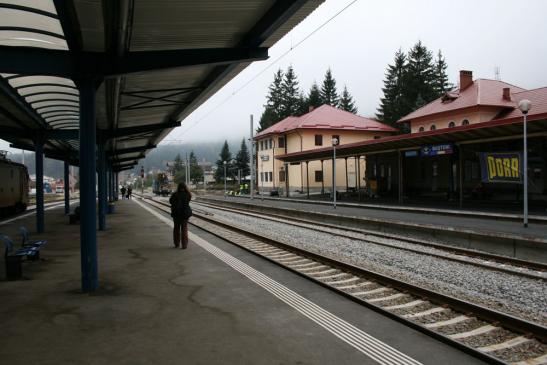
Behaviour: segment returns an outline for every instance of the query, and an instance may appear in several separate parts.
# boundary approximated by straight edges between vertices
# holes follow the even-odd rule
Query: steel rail
[[[343,262],[254,233],[200,214],[194,209],[195,217],[211,224],[287,251],[303,257],[360,277],[370,279],[383,285],[428,301],[443,307],[447,306],[451,309],[502,327],[529,337],[533,337],[544,343],[547,342],[547,327],[491,309],[473,303],[443,294],[372,271],[367,269]],[[411,320],[384,309],[380,306],[376,305],[326,283],[266,256],[225,237],[219,231],[205,228],[196,223],[190,222],[191,224],[258,256],[285,268],[318,284],[382,314],[461,350],[473,356],[492,364],[507,364],[500,359],[458,341],[450,338],[443,334]],[[143,201],[165,212],[169,212],[166,203],[144,198]]]

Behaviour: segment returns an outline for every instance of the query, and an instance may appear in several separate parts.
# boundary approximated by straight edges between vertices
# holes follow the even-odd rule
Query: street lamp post
[[[523,114],[523,169],[523,199],[524,203],[523,210],[523,219],[524,227],[528,227],[528,172],[527,168],[528,163],[527,148],[527,112],[531,109],[532,105],[529,100],[524,99],[519,102],[518,106]]]
[[[332,138],[333,154],[333,202],[333,206],[335,210],[336,208],[336,147],[339,143],[339,139],[335,137]]]
[[[223,161],[224,169],[224,196],[226,197],[227,192],[226,177],[226,169],[227,161]]]

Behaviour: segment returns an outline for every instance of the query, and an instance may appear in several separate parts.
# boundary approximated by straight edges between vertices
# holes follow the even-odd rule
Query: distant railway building
[[[472,71],[460,71],[459,88],[452,90],[400,119],[397,123],[407,123],[410,133],[376,139],[370,139],[337,146],[337,156],[340,161],[355,159],[366,159],[365,184],[348,185],[360,191],[359,199],[371,198],[399,202],[429,202],[433,201],[462,206],[464,201],[518,206],[522,200],[523,184],[523,114],[518,108],[519,101],[526,99],[531,100],[532,108],[528,113],[528,192],[532,204],[543,209],[547,199],[547,87],[529,90],[498,80],[479,79],[473,80]],[[280,163],[302,163],[332,158],[332,146],[308,151],[290,152],[275,156]],[[326,186],[332,186],[332,180],[327,177]]]
[[[257,162],[257,181],[259,192],[262,188],[266,193],[273,192],[282,194],[293,193],[305,193],[309,189],[313,193],[324,192],[331,189],[325,181],[332,181],[332,162],[329,158],[313,161],[284,163],[278,156],[294,153],[312,151],[330,146],[332,138],[336,137],[342,145],[376,139],[391,135],[397,130],[374,119],[364,117],[327,105],[322,105],[299,117],[291,116],[260,132],[254,138],[256,144]],[[363,174],[365,167],[364,159],[358,162],[354,159],[342,159],[336,168],[337,185],[344,189],[348,186],[355,186],[358,176]]]

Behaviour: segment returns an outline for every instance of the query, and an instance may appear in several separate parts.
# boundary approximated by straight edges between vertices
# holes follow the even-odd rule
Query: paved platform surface
[[[132,201],[121,201],[116,204],[117,212],[107,217],[108,230],[98,233],[100,290],[92,295],[80,293],[79,226],[69,226],[62,207],[46,212],[46,233],[40,237],[49,239],[42,251],[43,261],[24,263],[23,270],[28,280],[0,281],[0,319],[3,327],[0,333],[0,362],[8,364],[251,364],[378,364],[374,360],[302,314],[202,248],[210,244],[268,276],[272,280],[314,303],[321,308],[423,364],[477,364],[481,362],[448,346],[382,316],[323,288],[195,228],[191,229],[193,240],[187,250],[171,248],[171,228],[164,222]],[[31,216],[0,226],[1,233],[14,235],[19,225],[34,226]]]
[[[525,229],[521,222],[505,221],[481,217],[462,217],[450,215],[444,215],[440,213],[435,214],[418,212],[406,212],[386,210],[371,208],[338,206],[335,210],[332,205],[317,204],[312,202],[308,203],[293,201],[290,199],[266,199],[262,200],[256,197],[252,200],[245,197],[239,197],[229,196],[225,198],[228,201],[237,201],[245,203],[251,203],[264,206],[283,207],[305,211],[323,212],[333,214],[347,215],[404,222],[408,222],[416,224],[435,225],[442,227],[448,227],[469,229],[486,233],[489,232],[510,234],[525,237],[547,238],[547,224],[532,223]],[[204,195],[207,197],[224,200],[223,197],[216,195]]]

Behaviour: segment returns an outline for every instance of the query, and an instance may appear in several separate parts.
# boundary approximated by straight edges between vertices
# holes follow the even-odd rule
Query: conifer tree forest
[[[380,104],[376,115],[379,120],[396,128],[400,129],[405,126],[395,123],[404,116],[439,97],[453,87],[448,81],[446,60],[439,49],[435,59],[432,52],[419,40],[406,54],[400,49],[395,54],[393,63],[388,65],[385,75],[383,91],[383,96],[380,100]]]
[[[345,86],[341,95],[337,93],[336,82],[330,67],[326,72],[320,88],[315,81],[311,86],[308,92],[304,93],[300,88],[297,76],[293,67],[289,66],[286,71],[279,69],[274,75],[273,82],[269,85],[267,99],[264,109],[260,119],[257,131],[259,132],[284,119],[289,116],[299,116],[308,112],[311,106],[315,108],[325,104],[340,108],[353,113],[357,112],[353,98]]]

